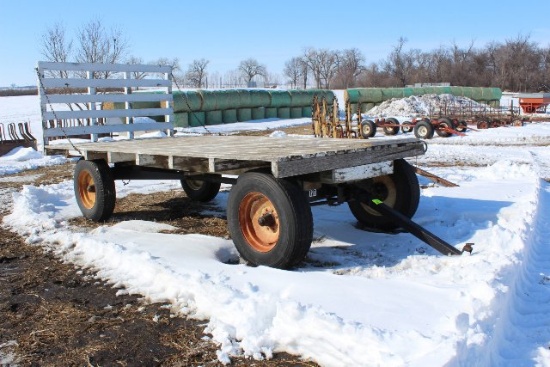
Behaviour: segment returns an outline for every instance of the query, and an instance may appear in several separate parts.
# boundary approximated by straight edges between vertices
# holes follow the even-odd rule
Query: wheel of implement
[[[367,139],[375,136],[376,132],[376,124],[371,120],[363,120],[360,125],[361,133],[362,138]]]
[[[386,135],[397,135],[400,129],[400,125],[398,120],[394,118],[388,118],[384,121],[388,124],[393,125],[391,126],[385,126],[384,125],[383,130]]]
[[[480,129],[488,129],[489,127],[489,123],[486,121],[482,121],[484,120],[477,122],[477,128]]]
[[[434,129],[433,125],[429,122],[424,120],[420,120],[422,121],[417,122],[413,130],[416,137],[420,139],[430,139],[433,137],[434,133]]]
[[[457,123],[456,130],[459,132],[464,132],[466,131],[468,127],[466,121],[462,120],[459,120]]]
[[[443,118],[439,119],[439,122],[435,131],[436,132],[438,136],[445,137],[449,137],[453,134],[448,130],[450,129],[454,130],[455,128],[454,123],[448,118]]]
[[[402,159],[394,161],[394,170],[393,174],[367,179],[355,184],[358,189],[368,192],[371,197],[381,200],[385,204],[398,211],[409,218],[412,218],[418,207],[420,195],[420,189],[414,168],[409,163]],[[359,200],[350,200],[348,205],[352,213],[359,222],[366,227],[389,231],[398,227],[392,219],[383,216],[373,209],[364,204]]]
[[[205,181],[199,180],[195,180],[191,178],[185,178],[180,181],[181,185],[187,196],[192,200],[202,202],[208,202],[214,199],[217,195],[221,187],[221,183],[217,182]]]
[[[74,190],[77,203],[84,217],[93,221],[98,222],[107,220],[112,214],[114,210],[116,199],[116,193],[114,181],[111,171],[107,163],[103,160],[80,160],[76,165],[74,175]]]
[[[401,130],[403,134],[408,133],[412,131],[413,129],[412,123],[409,121],[404,121],[401,125]]]
[[[313,223],[311,209],[304,193],[298,186],[286,180],[274,178],[271,174],[254,172],[241,174],[229,194],[227,209],[228,225],[231,236],[240,255],[248,262],[255,265],[262,265],[284,269],[292,267],[303,260],[310,248],[313,234]]]

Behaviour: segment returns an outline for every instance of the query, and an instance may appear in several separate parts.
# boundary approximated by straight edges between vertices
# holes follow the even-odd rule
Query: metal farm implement
[[[22,123],[11,123],[7,124],[7,130],[4,124],[0,123],[0,156],[4,155],[13,149],[19,147],[30,147],[37,150],[37,142],[30,130],[30,126],[28,122]]]
[[[345,101],[344,116],[342,120],[340,114],[338,101],[336,97],[331,101],[315,96],[312,105],[312,126],[313,134],[317,137],[344,138],[358,138],[367,139],[375,136],[379,128],[383,130],[384,134],[389,136],[398,134],[400,130],[404,134],[411,132],[419,139],[431,139],[436,134],[441,137],[449,137],[453,135],[464,136],[467,130],[484,129],[505,126],[522,126],[525,120],[519,117],[517,108],[493,108],[489,106],[457,105],[444,105],[436,112],[431,112],[427,116],[400,122],[395,118],[391,117],[384,118],[362,119],[361,113],[354,114],[349,101]],[[361,103],[357,103],[356,111],[361,111]]]
[[[410,220],[419,206],[420,188],[414,169],[404,158],[425,154],[426,144],[415,138],[381,140],[341,139],[316,139],[294,136],[283,137],[223,136],[205,135],[146,139],[133,139],[105,142],[74,143],[49,145],[45,140],[46,153],[82,157],[75,166],[74,179],[75,197],[83,215],[90,220],[101,222],[109,219],[115,209],[116,193],[115,180],[178,180],[189,199],[204,202],[212,200],[218,193],[222,183],[232,185],[228,195],[227,212],[228,227],[232,240],[243,259],[251,264],[285,268],[293,267],[305,258],[313,238],[312,206],[346,204],[362,227],[388,231],[405,228],[445,255],[459,255],[472,249],[468,244],[461,251]],[[171,103],[165,104],[165,108],[132,109],[132,100],[158,99],[159,94],[131,93],[129,86],[142,87],[159,84],[171,88],[171,82],[163,79],[86,79],[72,78],[48,80],[46,71],[50,69],[87,71],[93,77],[95,71],[113,70],[131,75],[135,70],[159,74],[152,66],[55,63],[39,63],[38,69],[45,136],[107,133],[109,126],[114,126],[113,131],[134,131],[132,117],[147,114],[166,115],[168,121],[158,123],[158,128],[164,129],[170,125]],[[124,118],[125,123],[115,125],[72,127],[48,131],[48,119],[76,117],[69,111],[59,114],[52,110],[47,101],[98,103],[114,99],[124,103],[125,108],[112,110],[92,109],[77,111],[77,118]],[[48,86],[73,85],[85,86],[93,87],[123,87],[127,94],[48,94]],[[171,102],[171,89],[162,97]],[[346,134],[354,129],[348,127]]]

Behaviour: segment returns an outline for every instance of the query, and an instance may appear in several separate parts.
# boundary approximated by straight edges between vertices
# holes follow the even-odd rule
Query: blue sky
[[[223,73],[236,69],[240,61],[252,57],[267,66],[269,72],[281,74],[286,60],[302,54],[305,47],[324,48],[339,50],[357,47],[365,56],[367,63],[376,62],[386,58],[401,36],[407,38],[406,49],[414,48],[428,51],[454,43],[466,48],[473,40],[475,47],[482,47],[492,41],[502,42],[525,34],[542,47],[550,47],[550,0],[532,0],[528,3],[515,0],[487,1],[460,0],[456,1],[404,1],[400,0],[384,1],[350,0],[344,1],[276,0],[206,0],[124,1],[118,0],[70,1],[52,0],[46,1],[0,0],[0,86],[36,84],[34,70],[36,62],[43,59],[40,53],[42,35],[57,22],[64,25],[68,37],[75,38],[79,29],[92,20],[99,19],[107,29],[114,27],[119,28],[130,42],[130,54],[141,58],[146,62],[161,58],[178,58],[183,69],[195,59],[205,58],[210,61],[208,71]]]

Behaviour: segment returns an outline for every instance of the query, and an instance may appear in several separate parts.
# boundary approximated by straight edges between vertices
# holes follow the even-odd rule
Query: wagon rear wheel
[[[92,161],[84,160],[80,160],[75,167],[74,180],[74,190],[77,203],[83,215],[88,219],[98,222],[107,220],[110,217],[114,210],[116,199],[116,193],[114,181],[111,171],[107,163],[103,160],[96,160]]]
[[[297,186],[288,181],[275,178],[269,174],[251,172],[241,175],[229,193],[227,209],[228,223],[229,230],[236,247],[243,259],[254,265],[264,265],[283,269],[289,268],[303,260],[309,250],[313,234],[313,222],[310,206],[302,190]]]
[[[450,137],[452,134],[451,129],[454,130],[455,126],[453,122],[448,118],[441,118],[438,123],[436,131],[437,135],[438,135],[442,137]]]
[[[181,180],[181,185],[187,196],[191,199],[195,201],[204,202],[208,202],[214,199],[217,195],[221,187],[221,183],[217,182],[199,180],[193,179],[189,177]]]
[[[412,131],[413,129],[412,123],[409,121],[404,121],[401,125],[401,130],[403,134],[408,133]]]
[[[394,118],[387,118],[384,122],[392,126],[385,126],[384,125],[383,130],[386,135],[397,135],[400,129],[400,125],[398,120]]]
[[[387,205],[410,218],[415,214],[419,204],[420,193],[420,189],[414,168],[409,163],[402,159],[394,161],[394,173],[390,175],[381,176],[361,181],[355,184],[357,189],[367,192],[372,197],[381,200]],[[374,228],[382,230],[394,230],[397,226],[393,220],[383,216],[373,209],[363,203],[359,200],[355,199],[348,202],[351,212],[362,225],[370,228]]]
[[[434,128],[432,124],[428,121],[423,120],[418,122],[417,122],[413,130],[416,137],[422,139],[430,139],[433,137],[434,133]]]
[[[376,124],[371,120],[363,120],[360,125],[360,131],[362,138],[367,139],[375,136],[376,132]]]

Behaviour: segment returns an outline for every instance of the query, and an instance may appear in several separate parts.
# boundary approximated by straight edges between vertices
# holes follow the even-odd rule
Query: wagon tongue
[[[414,222],[410,219],[396,210],[383,203],[381,200],[372,198],[369,194],[363,191],[361,193],[361,202],[366,205],[375,210],[384,216],[389,217],[409,232],[444,255],[460,255],[466,252],[472,253],[474,243],[468,243],[460,250],[440,238],[423,227]]]

